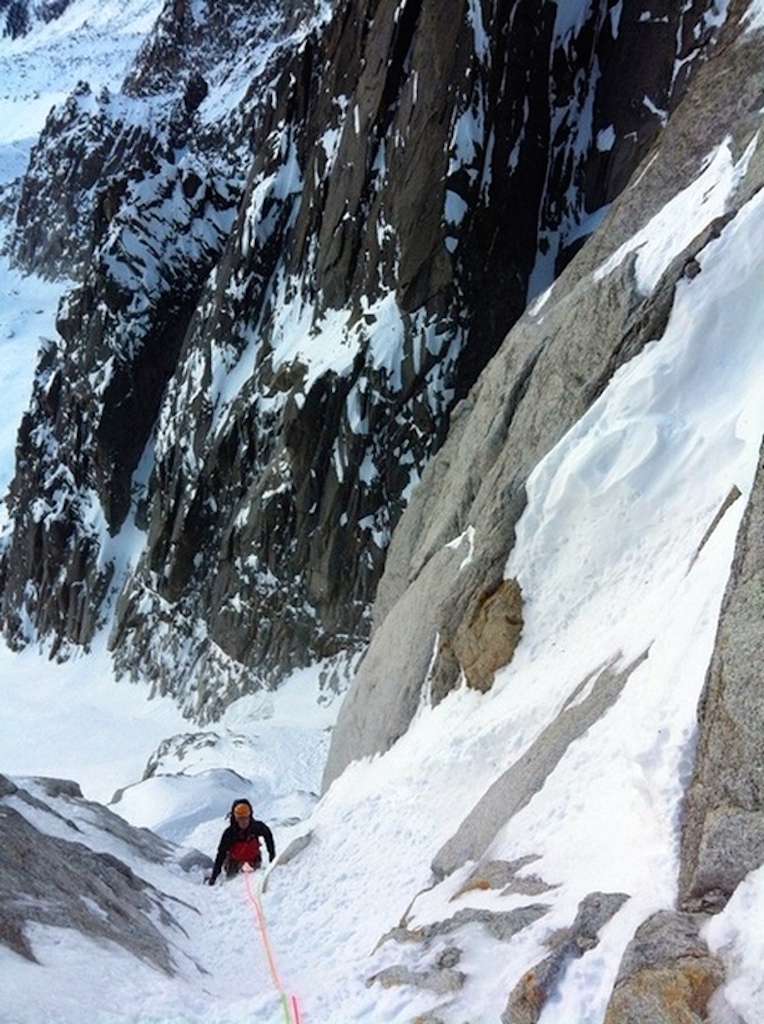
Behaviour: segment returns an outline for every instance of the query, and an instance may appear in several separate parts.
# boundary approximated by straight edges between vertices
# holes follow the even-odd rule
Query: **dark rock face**
[[[94,128],[115,167],[134,157],[145,168],[139,179],[112,179],[109,194],[97,199],[97,234],[84,241],[61,209],[60,236],[69,242],[59,245],[57,232],[39,257],[49,272],[84,268],[84,281],[60,307],[57,325],[62,340],[48,346],[39,364],[31,404],[18,433],[18,471],[8,499],[22,544],[12,544],[3,566],[7,634],[13,642],[24,642],[16,614],[26,605],[35,607],[36,629],[60,642],[87,643],[97,625],[115,565],[103,556],[103,533],[116,535],[130,510],[132,479],[157,414],[162,393],[175,366],[185,324],[230,226],[236,193],[208,169],[177,165],[169,134],[161,141],[132,125],[111,121],[112,135],[98,127],[109,103],[102,100]],[[81,101],[90,98],[85,88],[68,104],[63,116],[74,136],[80,136]],[[92,192],[93,174],[80,162],[82,194]],[[157,247],[173,252],[169,266],[159,269],[154,257]],[[31,231],[21,257],[32,259],[37,248]],[[29,186],[35,204],[44,204],[47,191]],[[193,224],[204,216],[205,237],[195,237]],[[86,262],[84,251],[96,242],[98,251]],[[103,155],[98,149],[91,154],[97,166]],[[139,197],[150,181],[149,199]]]
[[[532,294],[549,284],[586,237],[588,220],[619,192],[678,101],[714,33],[711,4],[644,15],[642,5],[595,3],[585,21],[567,24],[557,4],[342,0],[330,15],[320,3],[192,4],[168,2],[118,96],[91,97],[85,85],[51,116],[31,162],[17,211],[14,253],[20,266],[80,281],[60,309],[58,338],[41,359],[31,406],[19,434],[17,473],[9,496],[14,527],[2,554],[2,619],[6,638],[18,646],[40,635],[59,649],[88,642],[119,596],[111,642],[120,671],[149,678],[201,720],[213,717],[234,697],[301,664],[359,651],[369,639],[369,613],[392,532],[426,464],[442,443],[455,402],[469,390]],[[146,534],[126,566],[111,540],[136,523]]]

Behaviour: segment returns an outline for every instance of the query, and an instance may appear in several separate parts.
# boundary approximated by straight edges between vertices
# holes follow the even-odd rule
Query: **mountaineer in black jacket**
[[[275,857],[275,846],[272,832],[266,824],[253,818],[252,806],[247,799],[234,800],[230,815],[230,824],[223,833],[219,845],[212,873],[207,884],[214,885],[223,868],[229,878],[240,871],[244,864],[248,863],[255,869],[260,867],[262,862],[260,846],[260,838],[265,840],[271,863]]]

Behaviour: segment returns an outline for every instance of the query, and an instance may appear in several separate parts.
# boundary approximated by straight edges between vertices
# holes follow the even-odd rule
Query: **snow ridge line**
[[[259,898],[259,894],[253,893],[249,876],[254,870],[246,863],[243,867],[248,898],[254,909],[257,924],[273,984],[280,996],[286,1024],[300,1024],[300,1016],[298,1003],[295,994],[288,998],[281,983],[268,936],[261,904]],[[260,893],[262,890],[264,874],[260,884]]]

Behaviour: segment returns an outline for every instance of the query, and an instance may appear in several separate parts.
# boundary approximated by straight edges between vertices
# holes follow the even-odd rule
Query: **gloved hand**
[[[209,876],[206,880],[206,884],[212,886],[214,885],[216,880],[213,876]]]

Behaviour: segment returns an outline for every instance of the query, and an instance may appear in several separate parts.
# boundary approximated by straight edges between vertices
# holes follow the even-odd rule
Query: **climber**
[[[213,886],[223,869],[229,878],[236,874],[247,864],[256,869],[261,866],[260,838],[265,840],[271,863],[275,857],[275,844],[271,830],[266,824],[253,818],[252,804],[246,799],[240,799],[233,802],[230,817],[230,823],[223,833],[219,845],[212,873],[206,881]]]

